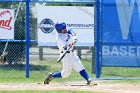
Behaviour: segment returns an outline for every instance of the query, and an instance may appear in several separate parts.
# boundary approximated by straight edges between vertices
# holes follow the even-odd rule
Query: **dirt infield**
[[[95,82],[88,86],[84,84],[86,83],[84,82],[66,82],[64,83],[52,83],[48,85],[45,85],[41,83],[0,83],[0,90],[10,90],[8,91],[15,90],[71,90],[86,91],[100,92],[109,93],[140,93],[140,84],[106,84],[98,82],[97,83],[96,81],[97,85],[95,85]]]

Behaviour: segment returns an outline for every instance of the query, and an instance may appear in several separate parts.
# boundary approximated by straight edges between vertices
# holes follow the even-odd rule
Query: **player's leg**
[[[72,67],[71,61],[69,60],[72,60],[70,54],[69,54],[65,55],[65,56],[62,60],[63,65],[63,69],[62,72],[57,72],[53,74],[49,73],[47,77],[44,81],[44,84],[49,84],[50,81],[54,78],[64,78],[68,77],[71,73]]]
[[[87,85],[90,85],[91,79],[89,75],[88,74],[84,68],[83,70],[82,70],[79,72],[81,76],[85,78],[87,81]]]
[[[71,53],[67,53],[63,60],[62,59],[63,65],[63,69],[61,73],[62,77],[62,78],[66,78],[69,77],[70,73],[71,75],[72,67],[72,54]]]
[[[79,72],[80,75],[87,81],[87,85],[89,85],[91,81],[91,79],[84,67],[81,62],[77,55],[73,53],[73,69],[78,72]]]

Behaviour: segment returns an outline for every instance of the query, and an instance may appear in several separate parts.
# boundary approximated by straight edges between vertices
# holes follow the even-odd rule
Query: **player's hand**
[[[67,46],[64,46],[63,49],[66,50],[67,50]]]
[[[68,47],[72,47],[74,44],[74,43],[72,43],[68,45],[70,46]]]
[[[72,47],[78,40],[79,39],[74,39],[73,43],[69,44],[69,47]]]
[[[72,47],[73,46],[73,42],[72,44],[69,44],[69,47]]]

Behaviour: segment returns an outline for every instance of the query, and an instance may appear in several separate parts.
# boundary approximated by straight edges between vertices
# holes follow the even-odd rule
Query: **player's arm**
[[[75,32],[74,31],[70,29],[68,32],[72,37],[73,41],[73,43],[68,46],[72,46],[76,41],[77,43],[78,39]]]
[[[76,36],[76,33],[71,29],[67,31],[69,32],[68,33],[72,35],[72,36]]]
[[[57,41],[58,47],[60,51],[64,51],[67,50],[67,42],[64,41],[59,38],[57,38]]]

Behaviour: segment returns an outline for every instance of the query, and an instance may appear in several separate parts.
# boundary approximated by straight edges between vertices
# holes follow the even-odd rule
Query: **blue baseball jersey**
[[[64,33],[57,33],[56,38],[59,50],[62,51],[67,50],[69,48],[69,44],[72,44],[73,43],[75,39],[77,39],[76,35],[74,31],[70,29],[67,29],[67,31],[64,35]],[[72,49],[72,48],[71,47],[71,49]]]

